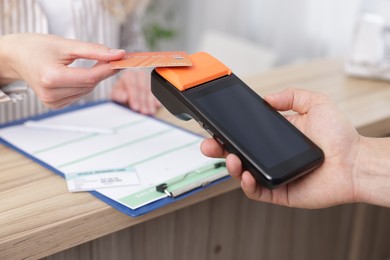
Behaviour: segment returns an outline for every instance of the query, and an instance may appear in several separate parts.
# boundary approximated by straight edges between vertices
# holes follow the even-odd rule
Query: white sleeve
[[[25,82],[23,81],[17,81],[10,84],[3,86],[0,87],[0,103],[4,103],[14,101],[12,102],[16,102],[22,100],[27,91],[27,86]]]
[[[6,103],[12,101],[11,98],[0,89],[0,103]]]

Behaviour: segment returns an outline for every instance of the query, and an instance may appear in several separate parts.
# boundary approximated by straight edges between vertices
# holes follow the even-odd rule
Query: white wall
[[[361,12],[368,11],[385,14],[390,18],[390,0],[153,0],[161,3],[165,10],[162,10],[164,14],[174,13],[173,19],[166,19],[169,27],[173,27],[177,34],[175,39],[161,42],[159,50],[185,50],[191,53],[199,50],[200,41],[203,33],[208,30],[218,30],[244,39],[276,52],[278,56],[277,64],[283,64],[323,56],[344,56],[350,44],[355,23]]]
[[[219,30],[245,38],[276,51],[280,58],[278,63],[286,63],[308,58],[323,56],[340,56],[344,55],[349,44],[354,23],[360,11],[361,1],[376,1],[373,0],[252,0],[175,0],[184,5],[185,19],[182,25],[186,29],[181,32],[185,34],[185,49],[191,52],[197,51],[198,44],[203,32],[208,29]]]

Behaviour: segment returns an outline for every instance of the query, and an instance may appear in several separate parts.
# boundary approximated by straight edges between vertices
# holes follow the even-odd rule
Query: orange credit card
[[[190,56],[186,52],[178,51],[173,52],[142,52],[126,53],[125,57],[121,60],[113,61],[110,62],[112,69],[119,69],[139,67],[171,67],[192,66],[192,62]]]

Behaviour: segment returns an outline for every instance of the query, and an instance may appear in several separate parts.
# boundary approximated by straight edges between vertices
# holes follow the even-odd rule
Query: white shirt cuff
[[[17,81],[10,84],[0,87],[0,103],[13,102],[17,102],[23,99],[28,89],[26,83],[23,81]]]

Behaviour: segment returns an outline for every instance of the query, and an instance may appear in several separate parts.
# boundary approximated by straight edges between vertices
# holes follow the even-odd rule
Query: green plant
[[[176,2],[169,0],[152,0],[148,7],[146,11],[145,16],[143,27],[144,36],[149,49],[153,51],[159,49],[159,45],[160,41],[173,39],[176,35],[176,32],[174,28],[175,18],[175,8],[172,8],[175,6]]]
[[[162,26],[155,22],[154,22],[149,25],[150,26],[144,27],[144,32],[146,41],[150,50],[154,50],[158,49],[158,42],[161,40],[165,39],[165,40],[174,38],[175,36],[175,32],[173,29],[167,28],[162,27]]]

